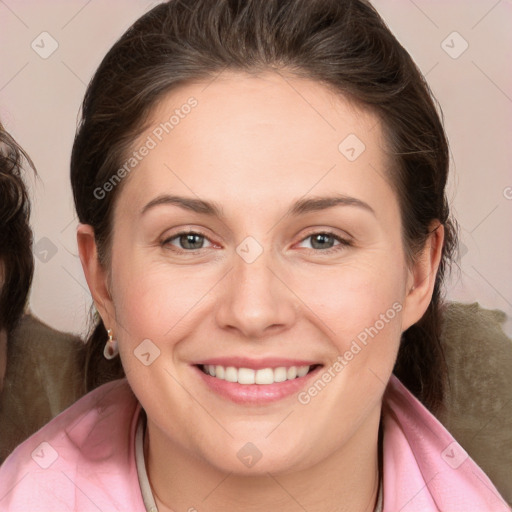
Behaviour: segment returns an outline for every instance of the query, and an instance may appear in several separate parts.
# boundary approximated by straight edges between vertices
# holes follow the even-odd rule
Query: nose
[[[270,262],[272,256],[265,251],[254,261],[249,263],[236,254],[234,258],[234,266],[227,276],[221,290],[216,316],[217,324],[224,329],[238,331],[238,335],[252,340],[263,338],[271,333],[275,335],[280,331],[288,329],[295,321],[299,308],[297,304],[298,300],[286,283],[286,276]]]

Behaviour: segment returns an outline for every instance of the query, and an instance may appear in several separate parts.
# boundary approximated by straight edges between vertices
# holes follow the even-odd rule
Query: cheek
[[[135,247],[123,247],[123,237],[119,236],[118,240],[113,245],[111,274],[112,294],[115,310],[115,315],[119,333],[118,339],[125,345],[139,343],[144,339],[158,338],[164,330],[168,330],[172,327],[173,317],[179,317],[180,313],[179,304],[180,290],[182,283],[170,273],[159,268],[146,258],[142,258],[142,252]],[[169,297],[174,298],[175,304],[169,304]]]
[[[330,358],[331,364],[324,369],[318,380],[329,383],[315,382],[298,397],[301,404],[313,404],[311,411],[317,416],[328,415],[333,424],[345,424],[350,416],[350,425],[356,425],[378,404],[394,365],[400,341],[405,271],[398,254],[393,264],[388,258],[376,258],[372,264],[358,262],[339,269],[328,278],[317,282],[317,286],[310,288],[308,296],[314,311],[326,326],[325,331],[334,349]],[[339,407],[340,402],[344,404],[344,408]],[[324,387],[330,391],[323,392]]]
[[[314,389],[305,391],[304,401],[315,401],[315,414],[323,414],[322,410],[338,410],[336,403],[341,402],[348,404],[355,424],[376,404],[392,371],[400,342],[403,295],[406,272],[401,253],[382,249],[364,257],[357,257],[336,269],[324,270],[324,276],[313,270],[309,279],[305,276],[303,283],[315,283],[315,286],[304,286],[300,296],[308,297],[308,305],[321,320],[326,336],[330,339],[333,350],[330,358],[331,364],[324,370],[329,381],[329,392],[324,394],[322,384],[313,384]],[[345,413],[340,412],[336,419],[342,423],[346,420]],[[317,393],[323,395],[317,399]]]
[[[301,297],[307,298],[306,303],[323,322],[330,333],[330,339],[336,339],[341,350],[347,341],[353,339],[366,328],[371,326],[383,315],[390,320],[385,326],[394,324],[396,330],[400,330],[400,312],[404,294],[404,286],[406,275],[405,267],[399,252],[392,254],[387,251],[377,251],[364,257],[354,256],[341,265],[325,267],[313,267],[301,272],[300,278],[295,277],[294,288]]]
[[[116,292],[114,299],[116,311],[116,320],[126,332],[132,343],[141,338],[148,338],[158,340],[166,336],[171,330],[175,330],[186,315],[199,301],[204,292],[205,283],[195,279],[187,279],[186,273],[160,266],[144,265],[139,265],[135,263],[129,266],[129,272],[119,272],[117,279],[113,280],[113,287]]]

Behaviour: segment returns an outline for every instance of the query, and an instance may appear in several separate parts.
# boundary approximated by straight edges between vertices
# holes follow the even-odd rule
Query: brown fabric
[[[507,337],[500,325],[507,319],[503,311],[482,309],[477,302],[470,304],[450,303],[445,311],[442,342],[448,367],[449,381],[446,391],[443,409],[437,412],[436,416],[468,453],[487,474],[505,499],[512,504],[512,340]]]
[[[7,370],[3,390],[0,396],[0,464],[11,451],[20,443],[84,394],[83,363],[83,342],[74,336],[54,330],[32,315],[25,315],[21,322],[8,341],[8,355]]]

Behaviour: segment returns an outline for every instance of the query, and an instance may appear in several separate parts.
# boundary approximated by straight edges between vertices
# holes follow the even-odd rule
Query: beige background
[[[375,0],[374,4],[422,70],[443,108],[452,154],[452,173],[449,196],[461,228],[462,248],[459,271],[455,271],[447,292],[449,298],[466,302],[479,301],[484,307],[501,309],[512,317],[512,175],[511,171],[512,153],[512,0]],[[134,20],[156,3],[139,0],[50,0],[46,1],[0,0],[0,119],[32,157],[39,171],[39,181],[31,180],[36,269],[30,304],[33,312],[55,328],[83,334],[91,300],[77,255],[75,236],[76,224],[68,175],[69,159],[79,108],[87,83],[106,52]],[[57,49],[45,59],[42,55],[58,44]],[[508,334],[512,332],[510,319],[506,327]]]

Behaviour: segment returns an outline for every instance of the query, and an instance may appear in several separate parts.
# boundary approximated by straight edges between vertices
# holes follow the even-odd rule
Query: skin
[[[400,214],[396,194],[386,178],[388,159],[378,117],[357,107],[319,83],[268,72],[257,76],[226,72],[209,84],[187,84],[167,95],[154,111],[151,126],[132,147],[137,149],[157,125],[194,95],[199,105],[143,159],[122,185],[116,204],[110,268],[98,264],[93,228],[84,224],[78,227],[78,245],[86,278],[105,325],[114,330],[129,383],[147,413],[146,465],[159,510],[285,510],[373,510],[378,488],[378,432],[382,397],[396,358],[401,332],[420,319],[430,302],[443,241],[442,225],[431,235],[416,263],[408,267],[402,243]],[[235,404],[211,392],[198,377],[192,365],[202,359],[239,355],[258,359],[273,356],[314,360],[328,368],[364,328],[369,327],[396,302],[403,308],[307,406],[299,403],[296,395],[263,406]],[[341,194],[363,201],[374,211],[347,205],[291,216],[285,214],[295,200]],[[192,212],[171,204],[158,205],[141,215],[144,206],[164,193],[217,202],[223,209],[223,218]],[[364,142],[366,150],[352,163],[338,151],[339,143],[351,132]],[[235,250],[248,235],[256,239],[264,251],[253,263],[246,263]],[[144,366],[133,354],[143,339],[151,339],[161,354],[150,366]],[[206,236],[202,248],[190,251],[173,235],[189,228]],[[242,464],[236,453],[249,441],[263,454],[251,469]],[[331,238],[320,247],[310,235],[328,230],[351,243],[348,247]]]

